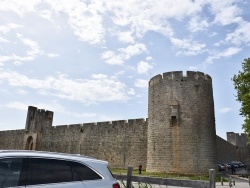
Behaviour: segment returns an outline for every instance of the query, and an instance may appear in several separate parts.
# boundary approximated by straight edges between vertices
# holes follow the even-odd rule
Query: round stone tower
[[[162,75],[158,75],[152,78],[149,82],[148,113],[148,138],[147,171],[152,172],[183,173],[207,173],[210,168],[216,168],[216,134],[215,127],[214,106],[212,84],[212,80],[210,76],[200,72],[196,72],[188,71],[186,76],[183,76],[182,71],[178,71],[174,72],[167,72]]]

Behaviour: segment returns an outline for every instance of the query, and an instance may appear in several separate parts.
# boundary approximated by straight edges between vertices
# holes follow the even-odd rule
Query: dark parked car
[[[217,164],[219,171],[221,171],[225,170],[225,166],[222,164]]]

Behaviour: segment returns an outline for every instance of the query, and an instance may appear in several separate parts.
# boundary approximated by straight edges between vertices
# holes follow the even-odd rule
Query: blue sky
[[[234,87],[231,78],[241,70],[241,64],[245,58],[249,58],[250,32],[249,12],[250,0],[148,0],[144,1],[136,0],[117,1],[113,0],[102,1],[98,0],[60,0],[56,1],[42,0],[1,0],[0,7],[0,130],[24,129],[28,106],[35,106],[39,108],[54,111],[54,118],[53,125],[59,125],[94,122],[142,118],[147,118],[148,82],[151,77],[164,72],[175,71],[200,71],[210,75],[213,80],[213,86],[215,109],[216,129],[217,135],[225,139],[228,131],[243,133],[242,124],[244,120],[239,114],[240,105],[236,100]]]

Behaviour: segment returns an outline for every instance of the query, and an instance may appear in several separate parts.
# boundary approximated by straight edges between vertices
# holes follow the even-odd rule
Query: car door
[[[78,176],[73,172],[68,162],[69,161],[56,159],[37,158],[29,157],[28,160],[28,165],[27,178],[26,187],[34,187],[38,188],[42,187],[51,188],[69,188],[73,187],[76,188],[86,188],[84,184],[80,181],[79,180]]]
[[[26,158],[7,157],[5,158],[0,158],[0,186],[1,188],[10,187],[25,187],[26,169]]]
[[[111,180],[107,180],[101,175],[90,167],[82,163],[76,162],[71,161],[70,164],[72,168],[76,173],[80,179],[84,184],[87,188],[111,188],[114,183],[116,183],[116,182]]]

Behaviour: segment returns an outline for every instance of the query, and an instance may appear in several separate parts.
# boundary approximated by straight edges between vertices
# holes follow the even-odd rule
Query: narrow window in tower
[[[177,120],[176,116],[171,116],[171,126],[177,126]]]

